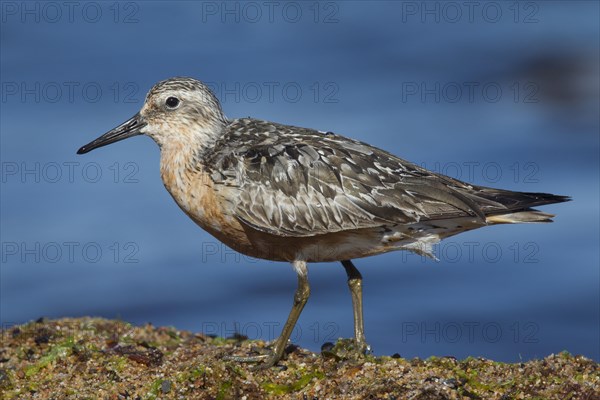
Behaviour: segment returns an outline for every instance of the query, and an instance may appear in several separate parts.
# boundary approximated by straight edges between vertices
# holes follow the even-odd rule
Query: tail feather
[[[527,210],[503,214],[490,215],[486,217],[486,222],[489,224],[498,224],[521,223],[543,223],[552,222],[552,219],[555,215],[543,212],[537,210],[531,209],[532,210]]]
[[[505,208],[504,210],[495,208],[495,209],[484,210],[486,217],[486,223],[491,224],[522,223],[538,223],[551,222],[554,215],[533,209],[532,207],[563,202],[570,201],[571,197],[544,193],[539,193],[517,192],[487,188],[482,188],[480,194],[487,199],[502,204]]]
[[[570,201],[571,197],[544,193],[517,192],[483,187],[476,191],[476,196],[484,200],[479,202],[481,209],[485,215],[487,223],[509,223],[532,222],[550,222],[553,215],[534,210],[533,207]]]
[[[518,192],[487,188],[481,188],[481,190],[477,192],[477,195],[501,204],[510,210],[523,210],[538,206],[549,204],[559,203],[572,200],[569,196],[555,195],[554,194],[542,193]]]

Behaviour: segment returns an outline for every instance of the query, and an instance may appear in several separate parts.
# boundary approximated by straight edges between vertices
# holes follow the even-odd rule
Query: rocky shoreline
[[[122,321],[93,318],[42,320],[3,329],[0,347],[0,399],[254,399],[273,398],[296,399],[529,399],[600,399],[600,371],[598,363],[585,357],[562,353],[523,363],[509,364],[478,358],[459,360],[450,357],[408,360],[398,357],[351,357],[344,340],[319,354],[293,346],[288,347],[287,359],[269,370],[255,370],[249,365],[226,360],[226,356],[259,353],[265,349],[265,342],[247,340],[243,337],[221,338],[181,331],[168,327],[134,326]]]

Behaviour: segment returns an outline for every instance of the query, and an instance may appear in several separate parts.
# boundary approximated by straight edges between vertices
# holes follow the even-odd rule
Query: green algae
[[[26,368],[25,372],[25,376],[30,377],[36,374],[41,370],[58,359],[66,357],[70,354],[75,344],[72,336],[66,340],[50,348],[49,352],[44,356],[35,364]]]
[[[277,395],[287,394],[297,392],[301,390],[307,386],[313,379],[322,379],[326,376],[322,372],[318,371],[312,371],[314,372],[307,373],[303,375],[297,380],[290,384],[278,384],[270,382],[263,383],[262,386],[267,392]]]

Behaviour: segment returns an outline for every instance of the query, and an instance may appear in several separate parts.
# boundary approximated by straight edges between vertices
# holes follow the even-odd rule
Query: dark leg
[[[351,294],[353,306],[354,322],[355,340],[359,350],[365,353],[368,349],[368,345],[366,343],[364,332],[363,312],[362,301],[362,276],[358,270],[353,264],[351,260],[345,260],[341,262],[346,271],[348,279],[348,284]]]
[[[294,295],[294,300],[293,305],[287,320],[279,337],[275,342],[273,349],[270,355],[251,357],[227,357],[229,359],[240,362],[257,362],[263,360],[265,361],[258,367],[263,368],[268,368],[276,364],[282,357],[291,334],[302,311],[310,295],[310,289],[308,281],[306,261],[294,261],[293,266],[298,275],[298,285]]]

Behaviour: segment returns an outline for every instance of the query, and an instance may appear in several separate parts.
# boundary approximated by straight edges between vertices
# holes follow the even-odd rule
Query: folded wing
[[[237,217],[244,223],[256,229],[281,236],[310,236],[347,230],[459,217],[471,217],[484,226],[487,214],[507,212],[511,208],[504,204],[505,197],[512,201],[509,192],[477,187],[424,169],[367,144],[334,134],[251,119],[240,119],[232,122],[228,131],[212,151],[212,157],[204,162],[215,182],[227,187],[236,196],[231,200]]]

